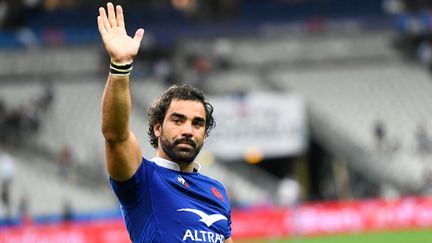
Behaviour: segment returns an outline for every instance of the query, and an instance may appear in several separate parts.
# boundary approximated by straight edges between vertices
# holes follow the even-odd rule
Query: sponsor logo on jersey
[[[207,215],[207,214],[201,211],[196,209],[184,208],[185,209],[180,209],[176,211],[183,212],[189,212],[193,213],[197,215],[201,218],[199,221],[204,223],[209,227],[214,223],[220,220],[227,220],[227,219],[224,215],[218,214]]]
[[[187,229],[184,235],[182,240],[185,241],[185,240],[189,240],[197,242],[205,242],[218,243],[222,243],[225,241],[225,237],[223,235],[214,233],[209,231],[197,230],[193,230]]]
[[[219,234],[209,231],[199,230],[187,229],[183,236],[183,241],[188,240],[198,242],[224,243],[225,237],[223,235]],[[208,215],[202,211],[196,209],[186,208],[176,210],[179,212],[189,212],[195,214],[200,217],[199,221],[204,223],[208,227],[212,226],[216,222],[222,220],[228,220],[224,215],[220,214],[214,214]]]

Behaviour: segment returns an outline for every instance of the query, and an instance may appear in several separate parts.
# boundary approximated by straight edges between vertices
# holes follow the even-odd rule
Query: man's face
[[[165,155],[171,160],[178,163],[188,164],[192,163],[202,147],[205,135],[205,110],[203,105],[200,101],[182,100],[178,100],[176,99],[171,101],[171,103],[167,111],[162,125],[155,126],[155,134],[159,139],[159,143],[158,150]]]

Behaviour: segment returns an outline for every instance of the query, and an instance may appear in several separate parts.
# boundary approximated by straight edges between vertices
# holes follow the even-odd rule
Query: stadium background
[[[372,0],[163,0],[113,2],[124,5],[128,33],[142,26],[146,34],[134,66],[131,88],[134,105],[131,123],[147,156],[154,154],[147,141],[145,109],[154,97],[172,83],[188,83],[203,88],[216,108],[217,127],[199,157],[204,173],[221,180],[228,189],[233,208],[233,236],[236,242],[418,242],[432,241],[431,157],[432,149],[432,82],[430,74],[432,58],[430,9],[432,1]],[[1,184],[0,221],[0,242],[128,242],[116,200],[109,186],[103,163],[103,142],[100,130],[100,101],[108,69],[108,59],[98,35],[96,24],[97,8],[106,4],[102,1],[38,0],[0,2],[0,172]]]

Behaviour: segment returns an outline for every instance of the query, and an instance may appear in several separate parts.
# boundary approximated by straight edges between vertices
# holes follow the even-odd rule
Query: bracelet
[[[117,76],[128,76],[134,67],[132,65],[133,61],[128,62],[130,63],[124,63],[120,64],[116,63],[111,60],[110,67],[110,73]]]

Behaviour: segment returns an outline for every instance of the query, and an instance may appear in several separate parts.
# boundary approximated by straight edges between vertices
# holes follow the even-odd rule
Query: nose
[[[192,137],[193,134],[192,129],[192,124],[190,123],[185,123],[182,128],[182,135],[188,137]]]

